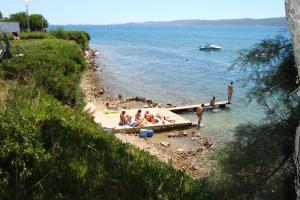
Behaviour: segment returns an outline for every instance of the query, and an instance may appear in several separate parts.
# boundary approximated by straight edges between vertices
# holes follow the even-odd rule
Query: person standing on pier
[[[196,112],[198,119],[198,124],[197,125],[199,129],[200,127],[200,126],[202,119],[204,108],[204,104],[201,104],[201,106],[196,108]]]
[[[231,100],[233,92],[233,88],[234,90],[233,86],[233,82],[231,82],[229,86],[228,84],[228,103],[231,104]]]

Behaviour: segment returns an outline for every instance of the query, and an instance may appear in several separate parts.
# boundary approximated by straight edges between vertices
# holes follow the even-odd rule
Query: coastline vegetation
[[[294,145],[294,134],[300,118],[300,108],[299,99],[289,95],[297,88],[297,73],[290,40],[280,37],[264,40],[249,49],[242,51],[235,64],[244,71],[243,83],[253,86],[247,96],[265,108],[267,118],[259,123],[242,124],[235,129],[234,140],[219,151],[217,157],[220,169],[208,179],[194,180],[183,172],[172,168],[170,164],[162,163],[155,157],[130,145],[126,145],[101,129],[87,113],[83,113],[84,97],[79,87],[81,77],[87,67],[82,50],[88,48],[90,37],[88,33],[83,31],[69,31],[58,29],[49,33],[33,32],[20,32],[22,40],[13,42],[13,53],[17,52],[16,45],[22,45],[26,50],[23,56],[0,61],[0,199],[71,199],[75,198],[92,199],[270,199],[295,199],[294,179],[296,169],[293,161]],[[40,31],[49,25],[42,15],[30,15],[31,30]],[[26,13],[16,13],[4,19],[0,11],[0,21],[19,21],[22,30],[26,30]],[[13,34],[8,34],[9,38],[13,38]]]
[[[235,129],[235,133],[234,140],[219,151],[218,157],[220,164],[220,180],[212,184],[218,199],[282,199],[295,199],[296,195],[294,181],[295,177],[294,150],[294,138],[300,117],[300,106],[299,97],[290,94],[297,89],[299,81],[297,70],[295,66],[295,60],[290,39],[280,37],[272,39],[266,39],[250,48],[242,51],[236,61],[236,65],[244,71],[244,76],[240,80],[246,85],[252,85],[247,98],[257,101],[264,109],[267,117],[259,123],[254,123],[242,124]]]
[[[82,74],[86,67],[82,50],[84,43],[57,39],[50,39],[47,35],[46,39],[23,40],[12,42],[13,53],[17,44],[21,44],[26,50],[24,56],[0,61],[0,169],[0,193],[1,199],[72,199],[76,198],[91,199],[211,199],[212,195],[205,180],[194,180],[183,172],[172,168],[170,164],[162,163],[155,157],[130,145],[123,144],[113,136],[102,130],[91,118],[88,114],[82,112],[83,98],[78,85]],[[85,33],[80,34],[69,31],[64,35],[82,35],[86,38]],[[73,40],[72,36],[63,39]]]
[[[39,32],[20,32],[19,35],[20,38],[22,38],[22,40],[39,39],[54,39],[55,37],[47,33]],[[13,40],[13,34],[11,33],[7,33],[8,38],[11,40]],[[0,40],[3,40],[3,35],[0,35]]]
[[[71,31],[59,29],[58,30],[54,30],[50,31],[50,35],[51,35],[57,38],[67,40],[72,40],[76,42],[82,49],[84,49],[88,47],[88,42],[89,44],[90,37],[88,33],[84,31]]]

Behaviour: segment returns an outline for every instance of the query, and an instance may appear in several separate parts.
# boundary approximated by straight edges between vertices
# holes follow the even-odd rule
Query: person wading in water
[[[198,122],[197,127],[200,128],[200,126],[202,119],[204,108],[204,104],[201,104],[201,106],[196,108],[196,113],[198,118]]]

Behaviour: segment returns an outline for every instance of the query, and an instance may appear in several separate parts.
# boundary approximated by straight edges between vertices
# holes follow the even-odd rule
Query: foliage
[[[74,41],[81,46],[82,49],[84,49],[88,47],[88,44],[90,37],[88,33],[83,31],[74,31],[58,29],[59,30],[54,30],[50,31],[50,34],[57,38],[67,40],[72,40]]]
[[[0,69],[0,120],[0,199],[7,199],[141,199],[211,199],[212,197],[205,181],[194,180],[183,172],[173,169],[171,165],[160,162],[157,158],[137,149],[130,145],[123,144],[112,135],[105,132],[96,124],[92,120],[90,116],[77,109],[66,106],[56,99],[57,91],[70,87],[68,82],[74,74],[79,75],[84,67],[82,52],[74,42],[59,40],[47,40],[20,41],[14,44],[22,44],[27,50],[25,56],[15,58],[2,62]],[[66,98],[71,99],[73,95],[67,93]],[[60,82],[56,86],[55,81]]]
[[[33,85],[25,85],[13,84],[12,88],[8,87],[8,94],[6,99],[5,108],[1,107],[0,116],[1,123],[0,128],[0,146],[1,150],[0,155],[0,196],[4,199],[41,199],[74,198],[97,199],[102,198],[119,199],[158,198],[162,199],[175,198],[194,198],[205,199],[209,197],[204,187],[199,187],[197,183],[183,173],[175,170],[170,166],[159,162],[156,158],[129,146],[123,144],[112,136],[105,133],[84,114],[61,105],[55,100]]]
[[[251,88],[248,97],[252,100],[256,100],[265,110],[267,117],[258,124],[252,123],[240,125],[235,130],[234,140],[219,151],[219,158],[221,169],[222,179],[216,186],[217,193],[223,199],[295,199],[294,182],[295,168],[292,157],[294,150],[294,136],[300,117],[300,109],[299,98],[287,95],[296,89],[297,71],[296,71],[294,58],[290,41],[281,37],[276,38],[264,40],[250,48],[241,52],[240,57],[236,60],[236,64],[243,70],[244,76],[241,80]]]
[[[43,28],[47,28],[48,26],[48,22],[42,15],[38,14],[33,14],[29,16],[29,22],[31,31],[43,31]],[[19,13],[11,14],[6,20],[6,21],[13,22],[19,22],[20,27],[21,31],[26,31],[28,27],[27,22],[27,14],[24,12],[17,12]]]
[[[3,19],[3,15],[1,11],[0,12],[0,21],[4,20]]]
[[[26,31],[28,27],[27,24],[27,14],[24,12],[17,12],[19,13],[12,14],[6,19],[7,21],[12,22],[19,22],[19,24],[21,31]]]
[[[79,47],[74,42],[54,39],[44,39],[46,40],[18,41],[13,43],[13,45],[22,45],[26,50],[24,57],[17,57],[7,60],[3,60],[0,64],[0,68],[2,68],[6,79],[15,79],[16,77],[21,80],[24,80],[29,77],[33,77],[37,82],[37,84],[45,88],[48,92],[59,100],[69,105],[75,105],[80,102],[80,91],[78,87],[82,72],[85,68],[85,61],[83,57],[83,53]],[[14,54],[14,47],[13,52]]]
[[[48,22],[42,15],[38,14],[31,14],[29,18],[30,22],[30,27],[31,31],[43,31],[46,27],[47,29],[49,24]]]
[[[39,39],[53,39],[56,37],[49,35],[51,34],[39,32],[20,32],[19,36],[21,39],[22,40]],[[10,40],[13,40],[13,34],[9,33],[7,34]],[[0,35],[0,40],[3,40],[3,35]]]
[[[88,32],[84,31],[81,31],[86,37],[88,40],[89,42],[91,38]]]

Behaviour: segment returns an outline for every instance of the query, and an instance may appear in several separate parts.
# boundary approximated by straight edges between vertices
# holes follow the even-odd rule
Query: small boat
[[[207,44],[204,46],[199,46],[199,50],[202,51],[212,51],[221,50],[222,48],[222,47],[215,45],[211,44]]]

